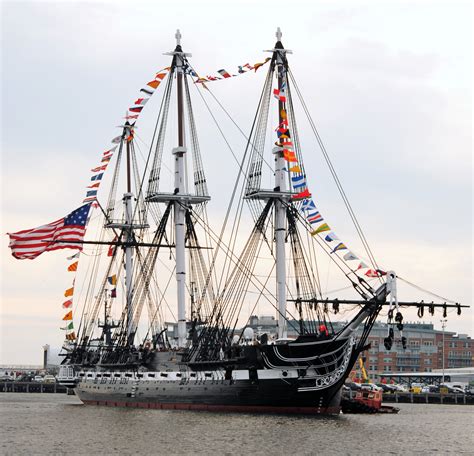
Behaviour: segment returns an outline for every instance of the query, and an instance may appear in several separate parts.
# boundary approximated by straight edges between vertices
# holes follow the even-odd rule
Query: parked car
[[[33,381],[34,377],[33,375],[29,374],[23,374],[19,376],[15,379],[15,381],[22,382],[29,382]]]
[[[52,375],[48,375],[50,374],[44,376],[43,381],[45,383],[54,383],[56,382],[56,378]]]
[[[360,389],[361,388],[361,384],[353,382],[349,382],[345,384],[350,390],[356,391]]]
[[[443,384],[441,385],[440,386],[440,390],[445,389],[451,394],[464,394],[465,392],[462,388],[450,386],[448,385]]]
[[[372,383],[364,383],[362,384],[361,385],[361,389],[365,390],[376,391],[380,391],[383,389]]]
[[[43,382],[43,376],[39,375],[37,375],[34,377],[34,381],[37,382]]]
[[[396,389],[393,385],[381,383],[377,383],[376,385],[380,388],[381,388],[384,393],[392,393],[396,391]]]
[[[0,382],[14,381],[12,380],[14,380],[12,376],[8,375],[2,375],[0,378]]]

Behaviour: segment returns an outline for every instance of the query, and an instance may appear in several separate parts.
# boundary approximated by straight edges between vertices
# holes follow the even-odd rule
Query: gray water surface
[[[458,405],[400,404],[401,412],[397,415],[343,415],[336,417],[312,417],[155,410],[84,406],[76,397],[59,394],[42,394],[0,393],[0,454],[7,455],[86,455],[135,455],[192,455],[196,454],[229,455],[365,455],[390,454],[417,455],[474,454],[474,407]]]

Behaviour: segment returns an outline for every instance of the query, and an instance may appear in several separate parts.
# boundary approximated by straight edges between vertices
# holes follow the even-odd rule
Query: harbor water
[[[474,407],[461,405],[399,404],[399,415],[341,415],[337,417],[311,417],[134,409],[107,407],[85,406],[74,396],[51,394],[1,393],[0,398],[0,454],[5,455],[99,455],[120,454],[167,455],[222,454],[235,455],[359,455],[391,454],[416,455],[473,454]]]

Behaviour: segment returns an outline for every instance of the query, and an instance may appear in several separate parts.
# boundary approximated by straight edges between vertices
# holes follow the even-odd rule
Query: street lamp
[[[441,319],[440,321],[442,325],[442,383],[444,386],[445,380],[445,331],[447,320],[445,319]]]

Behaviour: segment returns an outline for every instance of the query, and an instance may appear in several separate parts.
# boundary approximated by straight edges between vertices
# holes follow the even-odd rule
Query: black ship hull
[[[317,391],[299,392],[297,382],[284,382],[277,380],[241,381],[210,381],[199,384],[184,385],[179,382],[169,381],[155,388],[144,382],[138,382],[132,385],[119,387],[112,389],[108,384],[96,385],[79,384],[75,389],[77,395],[85,404],[92,405],[162,409],[236,412],[318,414],[336,414],[340,413],[341,389],[340,384]]]
[[[341,388],[359,354],[353,338],[335,339],[320,341],[316,340],[292,344],[243,347],[241,359],[246,360],[239,365],[232,359],[224,359],[213,366],[209,363],[185,365],[179,362],[164,362],[175,357],[172,352],[162,353],[153,370],[87,369],[75,370],[68,386],[74,387],[77,395],[85,404],[160,409],[195,410],[242,412],[317,414],[336,414],[340,413]],[[67,385],[67,380],[63,378],[62,383]]]

